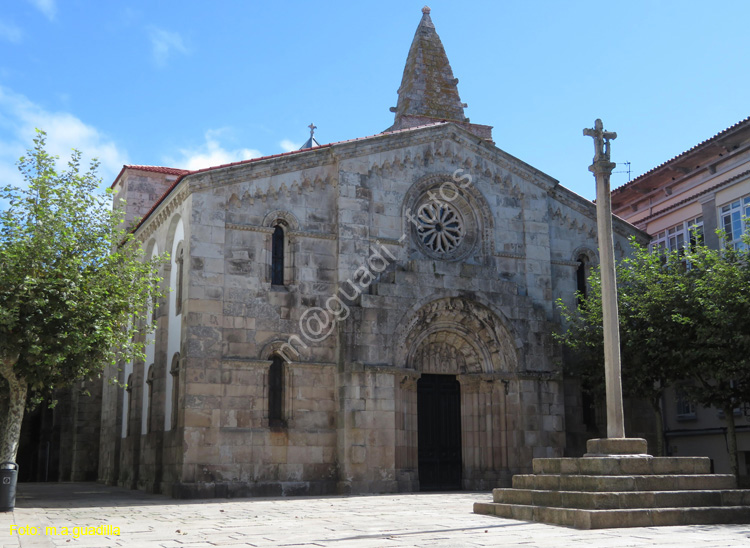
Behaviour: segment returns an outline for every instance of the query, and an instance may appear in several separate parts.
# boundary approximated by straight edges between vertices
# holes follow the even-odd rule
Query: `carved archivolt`
[[[408,368],[428,373],[434,372],[454,374],[473,373],[514,372],[518,370],[519,356],[509,329],[495,313],[479,303],[459,297],[449,297],[428,303],[407,318],[405,324],[400,329],[401,335],[395,352],[397,363]]]
[[[296,361],[292,358],[297,358],[301,357],[293,351],[289,350],[289,339],[284,339],[276,338],[265,343],[262,347],[258,357],[259,360],[268,360],[269,365],[272,356],[277,354],[283,356],[287,356],[290,361]]]
[[[571,261],[578,265],[579,259],[582,255],[586,257],[590,265],[595,265],[599,263],[598,255],[594,250],[587,246],[579,246],[573,253],[571,257]]]
[[[276,226],[279,221],[286,226],[288,230],[295,231],[299,231],[299,222],[295,215],[290,212],[281,210],[276,210],[267,213],[264,217],[262,226],[271,228]]]

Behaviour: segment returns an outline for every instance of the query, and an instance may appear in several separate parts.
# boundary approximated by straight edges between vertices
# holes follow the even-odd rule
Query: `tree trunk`
[[[654,455],[662,457],[665,456],[664,438],[664,429],[663,416],[660,402],[661,398],[660,396],[652,399],[652,406],[655,418],[656,434],[656,449]]]
[[[26,402],[28,386],[25,379],[17,377],[12,367],[17,362],[17,356],[9,358],[3,358],[0,362],[0,374],[7,380],[9,387],[8,407],[3,429],[0,433],[0,462],[10,461],[15,463],[19,444],[21,428]]]
[[[739,472],[738,457],[737,442],[734,415],[734,408],[730,406],[725,406],[723,409],[727,426],[727,440],[728,444],[730,468],[731,472],[739,483]]]

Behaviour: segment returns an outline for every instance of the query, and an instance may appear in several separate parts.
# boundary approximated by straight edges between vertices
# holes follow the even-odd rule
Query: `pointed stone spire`
[[[469,119],[464,116],[464,109],[467,105],[461,101],[457,88],[458,80],[454,75],[442,43],[430,16],[430,8],[425,6],[422,10],[423,15],[415,33],[407,58],[398,95],[397,106],[390,109],[395,115],[394,125],[386,131],[397,130],[442,120],[451,121],[468,128],[486,139],[491,141],[491,128],[488,126],[468,127],[476,124],[468,124]],[[485,129],[474,131],[480,127]]]

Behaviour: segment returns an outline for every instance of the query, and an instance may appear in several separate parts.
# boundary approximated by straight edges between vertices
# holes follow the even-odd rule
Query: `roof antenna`
[[[628,175],[628,182],[632,181],[631,180],[631,162],[627,161],[621,163],[627,166],[627,170],[619,171],[615,171],[612,173],[627,173]]]

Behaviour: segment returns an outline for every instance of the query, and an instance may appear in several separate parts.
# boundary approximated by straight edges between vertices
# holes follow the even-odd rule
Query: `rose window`
[[[420,239],[424,246],[435,253],[444,254],[449,253],[456,249],[463,239],[464,235],[463,221],[460,215],[453,207],[446,203],[430,202],[420,207],[417,217],[418,222],[417,231]]]

